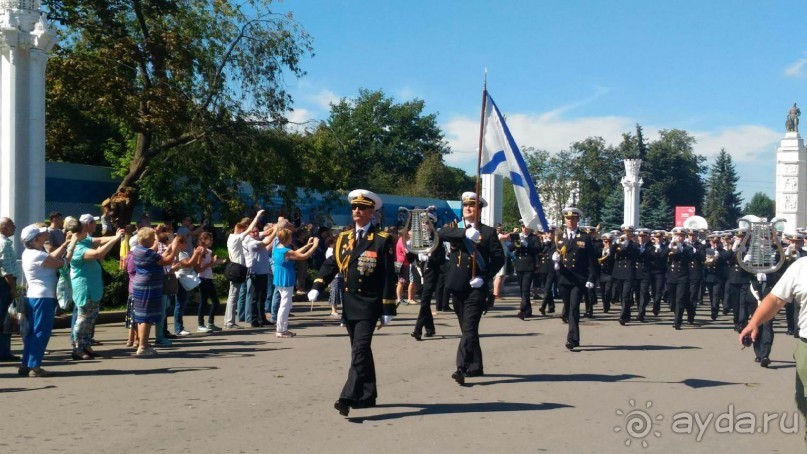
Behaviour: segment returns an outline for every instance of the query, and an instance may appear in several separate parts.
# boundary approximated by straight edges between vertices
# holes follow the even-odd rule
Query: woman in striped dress
[[[138,245],[131,252],[131,259],[135,269],[135,274],[132,285],[133,317],[138,329],[139,347],[136,354],[143,356],[155,355],[156,351],[149,344],[150,325],[160,323],[164,316],[163,295],[164,266],[172,264],[179,249],[176,238],[161,255],[157,252],[156,231],[150,227],[143,227],[137,231]]]

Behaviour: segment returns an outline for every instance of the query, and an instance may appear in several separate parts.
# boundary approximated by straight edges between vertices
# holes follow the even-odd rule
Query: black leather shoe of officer
[[[718,311],[716,310],[712,310],[711,313],[711,320],[715,321],[717,319],[718,315]]]
[[[755,357],[754,361],[757,363],[758,363],[762,360],[758,357]]]
[[[547,311],[547,313],[555,313],[555,308],[554,306],[550,306]]]
[[[520,320],[524,320],[525,318],[525,316],[523,312],[519,311],[517,314],[517,316]]]
[[[659,314],[659,309],[653,309],[653,315],[657,317]]]
[[[640,315],[638,316],[637,317],[637,321],[640,322],[645,322],[645,317],[644,315]]]
[[[451,378],[455,380],[459,385],[464,385],[465,383],[465,374],[462,370],[458,369],[458,370],[454,372],[451,376]]]
[[[546,309],[543,307],[542,306],[539,310],[539,311],[543,317],[544,316],[546,315]]]
[[[568,323],[568,321],[567,317],[563,316],[561,318],[562,323]]]
[[[791,336],[793,335],[793,331],[791,330],[787,330],[785,334]]]
[[[765,357],[760,360],[760,366],[764,368],[767,368],[769,365],[771,361],[770,360],[768,357]]]
[[[680,324],[674,324],[674,329],[676,330],[680,330],[682,329]]]
[[[338,411],[340,415],[344,416],[348,416],[350,409],[350,401],[340,398],[334,404],[334,408]]]
[[[411,334],[410,332],[410,336],[414,338],[415,340],[420,341],[422,340],[422,338],[421,334],[416,332],[412,332]]]
[[[434,337],[436,333],[432,330],[426,330],[424,336],[424,337],[431,338],[429,337]]]
[[[627,322],[623,319],[620,319],[619,322],[620,325],[625,326]]]
[[[566,348],[571,351],[572,350],[576,347],[580,346],[579,345],[577,342],[569,341],[567,341],[565,345]]]

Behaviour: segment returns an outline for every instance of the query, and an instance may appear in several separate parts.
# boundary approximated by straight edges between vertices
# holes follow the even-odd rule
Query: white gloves
[[[585,283],[585,287],[588,289],[590,289],[594,288],[594,283],[590,281],[588,281]]]
[[[474,277],[470,282],[470,286],[473,288],[480,288],[484,284],[484,280],[480,277]]]
[[[661,244],[656,244],[655,247],[656,252],[659,252],[661,250],[662,246]]]
[[[767,275],[764,273],[757,273],[756,277],[758,281],[758,282],[762,283],[767,281]]]
[[[465,234],[467,238],[471,241],[475,243],[479,241],[480,236],[480,232],[476,229],[472,227],[469,227],[465,229]]]
[[[560,269],[560,267],[559,262],[555,262],[554,265],[554,270],[556,270],[556,271]]]
[[[308,292],[308,297],[309,301],[313,303],[314,302],[316,301],[319,295],[319,291],[314,289],[312,289],[312,290]]]
[[[393,316],[391,315],[382,315],[381,318],[382,325],[388,325],[392,322],[393,318]]]
[[[419,253],[418,256],[418,260],[422,262],[427,262],[429,258],[429,254],[423,253]]]
[[[552,260],[555,262],[559,262],[561,257],[560,256],[559,252],[555,251],[552,255]]]
[[[751,254],[749,253],[744,256],[743,261],[744,262],[748,264],[751,262]]]

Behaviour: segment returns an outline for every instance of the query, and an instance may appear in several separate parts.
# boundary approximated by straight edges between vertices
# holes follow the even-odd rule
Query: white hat
[[[463,193],[461,197],[462,203],[472,202],[477,201],[477,193],[468,191]],[[479,197],[479,208],[483,208],[487,206],[487,202],[483,197]]]
[[[20,238],[23,243],[26,243],[32,241],[39,235],[48,232],[48,229],[45,227],[40,227],[34,224],[32,224],[27,226],[22,230]]]
[[[139,243],[137,235],[132,235],[129,240],[129,245],[130,249],[134,249]]]
[[[348,195],[348,200],[350,204],[369,206],[373,207],[377,212],[383,205],[381,198],[373,192],[362,189],[357,189],[352,191]]]
[[[640,235],[649,235],[651,234],[651,230],[648,228],[641,228],[637,229],[637,234]]]
[[[620,230],[624,231],[628,230],[633,231],[635,230],[634,226],[630,224],[622,224]]]
[[[688,233],[688,229],[687,229],[683,227],[674,227],[671,231],[672,234],[684,234],[684,235]]]
[[[91,214],[82,214],[79,219],[79,221],[83,224],[88,224],[91,222],[98,221],[100,218],[96,216],[92,216]]]
[[[576,216],[579,218],[583,218],[582,211],[575,207],[567,207],[562,210],[562,213],[563,217],[569,217]]]

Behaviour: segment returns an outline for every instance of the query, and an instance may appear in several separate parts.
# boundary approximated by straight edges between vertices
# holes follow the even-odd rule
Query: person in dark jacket
[[[521,234],[514,233],[510,235],[509,249],[514,254],[514,267],[520,288],[521,303],[517,315],[521,320],[532,317],[531,291],[537,255],[542,249],[542,245],[539,239],[535,236],[530,228],[524,224],[522,219]]]

